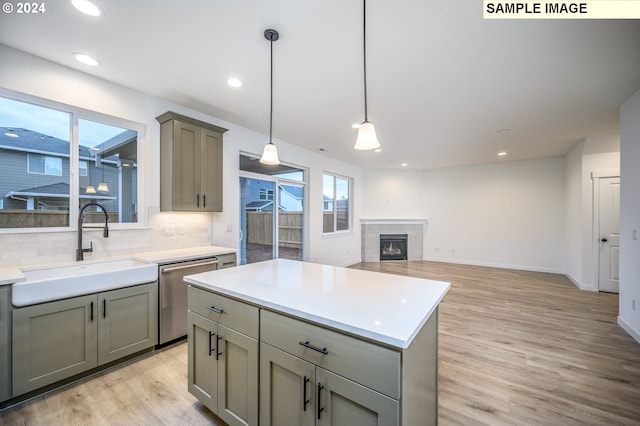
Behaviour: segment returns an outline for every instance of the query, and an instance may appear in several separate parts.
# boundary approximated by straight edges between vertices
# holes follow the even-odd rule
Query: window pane
[[[69,225],[70,174],[69,169],[71,116],[67,113],[6,98],[0,97],[0,167],[2,171],[0,182],[0,228],[60,227]]]
[[[336,225],[336,230],[339,231],[350,230],[349,214],[350,210],[350,199],[349,180],[346,179],[336,178],[336,205],[335,212],[337,216]]]
[[[87,170],[88,164],[87,166],[87,161],[80,161],[79,164],[79,168],[80,176],[87,176]]]
[[[97,202],[107,210],[110,223],[126,223],[137,222],[137,132],[123,128],[108,125],[94,121],[80,119],[78,123],[79,129],[79,143],[80,163],[87,162],[86,174],[82,174],[82,163],[79,172],[79,184],[80,204],[84,205],[89,202]],[[85,215],[86,222],[100,222],[104,220],[101,211],[97,209],[98,213],[94,215]]]
[[[323,175],[323,233],[327,233],[334,232],[334,177],[330,175]]]

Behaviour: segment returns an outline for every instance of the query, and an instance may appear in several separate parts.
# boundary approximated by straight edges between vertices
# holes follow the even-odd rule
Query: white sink
[[[148,263],[132,259],[90,262],[70,265],[33,269],[20,269],[25,277],[25,281],[13,284],[12,289],[12,302],[14,306],[25,306],[55,300],[145,283],[156,281],[158,277],[158,265],[154,263]]]

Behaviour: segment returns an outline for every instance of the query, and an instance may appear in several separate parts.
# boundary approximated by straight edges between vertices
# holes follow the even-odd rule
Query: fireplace
[[[407,260],[407,248],[408,234],[380,234],[380,261],[391,260]]]

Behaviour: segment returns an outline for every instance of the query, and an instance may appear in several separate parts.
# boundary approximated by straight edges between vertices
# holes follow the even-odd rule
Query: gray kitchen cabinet
[[[98,306],[101,310],[98,325],[98,365],[105,364],[148,348],[157,344],[158,340],[158,287],[156,282],[114,290],[98,294]]]
[[[17,396],[73,376],[149,347],[153,347],[157,342],[157,282],[146,284],[13,309],[13,332],[12,341],[13,365],[12,372],[13,396]]]
[[[11,397],[11,341],[10,337],[11,333],[11,285],[0,286],[0,402],[7,400]]]
[[[94,294],[13,309],[13,369],[13,395],[17,396],[86,371],[97,366],[97,299]]]
[[[222,211],[222,190],[223,186],[222,159],[223,134],[226,129],[169,111],[156,118],[161,125],[160,152],[161,173],[160,177],[161,197],[160,203],[162,211],[195,211],[218,212]]]
[[[327,358],[334,357],[337,361],[332,364],[358,375],[357,364],[369,366],[369,376],[384,375],[384,366],[364,352],[356,353],[365,347],[359,347],[363,342],[353,339],[354,352],[349,349],[349,337],[343,336],[346,340],[336,340],[330,335],[323,335],[327,330],[304,327],[293,330],[288,327],[298,322],[288,323],[289,319],[262,309],[261,314],[261,328],[262,338],[273,343],[277,341],[285,342],[282,350],[262,341],[260,345],[260,425],[274,426],[283,424],[320,425],[378,426],[399,424],[400,402],[348,378],[336,374],[317,364],[333,365],[326,362]],[[396,360],[393,355],[386,358],[386,369],[395,370]],[[315,347],[311,341],[324,341],[330,346]],[[300,357],[284,351],[296,352]],[[398,385],[392,383],[391,389]],[[292,419],[289,424],[286,419]]]
[[[191,287],[189,291],[188,333],[188,390],[229,425],[258,425],[258,309],[248,305]]]

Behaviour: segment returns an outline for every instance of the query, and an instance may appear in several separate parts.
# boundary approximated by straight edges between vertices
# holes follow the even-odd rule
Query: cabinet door
[[[261,342],[260,347],[260,424],[264,426],[283,426],[288,425],[311,426],[315,425],[315,365]]]
[[[218,323],[217,349],[218,353],[218,388],[217,415],[230,425],[258,425],[258,342],[254,339]]]
[[[222,166],[222,135],[207,129],[202,129],[202,136],[201,159],[202,163],[200,167],[202,184],[201,191],[201,202],[200,206],[203,211],[220,212],[223,210],[222,201],[222,185],[223,181]]]
[[[217,412],[217,373],[216,350],[217,324],[198,315],[188,311],[188,390],[193,395],[212,411]]]
[[[35,305],[13,310],[13,395],[16,396],[72,376],[97,366],[97,299],[95,294]]]
[[[399,407],[398,402],[386,396],[321,368],[317,366],[316,373],[316,402],[317,426],[386,426],[399,424]]]
[[[11,371],[10,354],[11,347],[10,342],[11,310],[10,294],[11,286],[7,285],[5,286],[0,286],[0,402],[7,400],[11,397],[10,390]]]
[[[174,124],[173,157],[173,188],[171,196],[173,201],[173,210],[180,211],[194,211],[200,209],[201,202],[200,198],[201,174],[201,129],[196,126],[176,120]]]
[[[157,324],[158,316],[157,282],[114,290],[98,294],[99,321],[98,326],[98,365],[104,364],[153,346],[158,343],[158,328]]]

